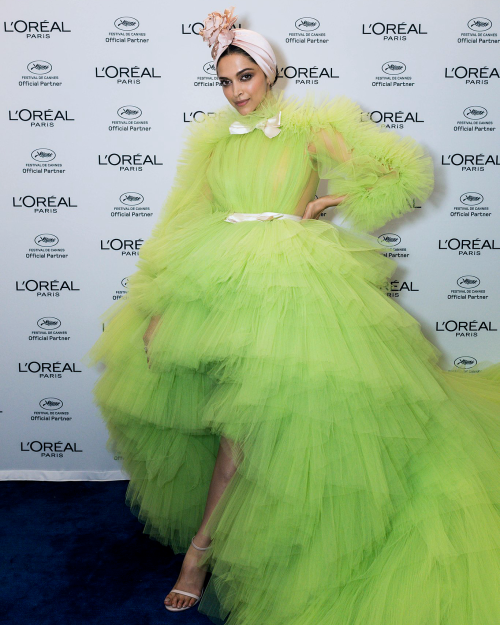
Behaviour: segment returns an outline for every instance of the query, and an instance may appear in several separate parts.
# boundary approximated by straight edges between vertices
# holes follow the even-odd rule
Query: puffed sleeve
[[[176,175],[167,197],[162,207],[157,221],[149,237],[140,248],[136,271],[129,277],[127,287],[127,298],[134,307],[146,314],[160,314],[164,308],[163,300],[164,294],[157,281],[158,275],[168,269],[165,251],[169,243],[169,238],[174,230],[189,225],[191,220],[200,219],[212,213],[212,194],[207,175],[207,171],[214,146],[218,142],[221,114],[213,117],[206,117],[203,121],[190,123],[185,130],[184,142],[177,164]]]
[[[434,183],[433,163],[431,157],[425,154],[424,149],[411,137],[401,137],[397,133],[378,126],[363,114],[361,107],[344,95],[337,98],[326,100],[317,107],[311,121],[311,135],[308,147],[312,163],[320,178],[328,180],[328,194],[347,197],[335,208],[350,222],[353,229],[361,231],[370,231],[380,227],[390,220],[414,209],[414,202],[424,202],[431,194]]]

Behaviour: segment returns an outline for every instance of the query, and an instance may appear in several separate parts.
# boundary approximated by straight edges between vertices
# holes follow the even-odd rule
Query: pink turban
[[[267,77],[269,84],[273,82],[276,76],[276,60],[274,52],[268,41],[260,34],[251,30],[239,28],[235,29],[230,27],[235,23],[237,16],[232,15],[234,7],[224,10],[223,16],[217,12],[211,12],[204,21],[204,28],[199,33],[212,49],[211,54],[216,66],[219,58],[226,48],[231,44],[240,47],[249,54],[261,68]]]

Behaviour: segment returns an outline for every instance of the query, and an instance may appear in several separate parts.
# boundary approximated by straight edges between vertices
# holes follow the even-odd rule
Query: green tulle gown
[[[88,353],[88,363],[106,365],[93,391],[110,433],[109,449],[119,453],[130,478],[126,501],[150,535],[177,553],[185,552],[201,521],[221,434],[235,441],[236,471],[208,522],[212,547],[201,556],[213,574],[197,608],[215,622],[246,625],[500,625],[500,364],[490,364],[475,374],[446,371],[437,366],[441,352],[423,336],[419,322],[383,291],[396,267],[370,232],[427,199],[433,188],[433,163],[417,143],[362,119],[360,107],[344,96],[315,102],[312,91],[301,99],[273,94],[246,117],[228,105],[203,122],[190,124],[175,181],[153,233],[141,248],[136,272],[130,276],[127,294],[104,313],[105,330]],[[319,179],[327,179],[329,193],[348,196],[337,208],[348,220],[349,228],[317,220],[272,219],[231,223],[225,220],[232,212],[294,214],[303,199],[313,200]],[[234,120],[254,125],[280,113],[281,132],[269,138],[260,127],[243,134],[229,134],[228,127]],[[162,315],[149,347],[150,369],[142,345],[152,315]]]

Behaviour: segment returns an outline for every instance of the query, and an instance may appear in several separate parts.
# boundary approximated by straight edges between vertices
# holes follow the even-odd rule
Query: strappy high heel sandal
[[[185,595],[197,599],[191,606],[186,606],[178,608],[164,604],[165,608],[170,611],[181,611],[186,610],[193,607],[198,604],[202,597],[204,592],[205,587],[203,587],[200,595],[196,595],[196,594],[174,588],[169,592],[175,592],[179,594]],[[202,548],[196,545],[193,540],[194,536],[191,541],[192,546],[200,551],[204,551],[210,548],[211,545],[205,548]]]

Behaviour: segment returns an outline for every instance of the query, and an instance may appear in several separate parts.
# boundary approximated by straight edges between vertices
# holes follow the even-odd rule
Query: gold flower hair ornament
[[[234,29],[230,30],[236,21],[238,16],[232,16],[235,6],[225,9],[223,14],[216,12],[210,13],[204,21],[204,28],[200,29],[199,33],[205,42],[212,48],[211,53],[213,60],[217,55],[219,44],[226,47],[232,43],[235,34]]]

